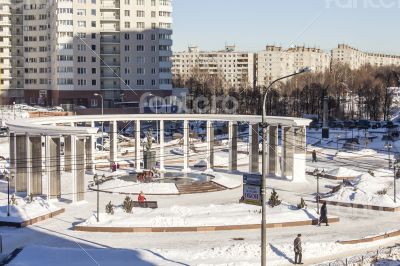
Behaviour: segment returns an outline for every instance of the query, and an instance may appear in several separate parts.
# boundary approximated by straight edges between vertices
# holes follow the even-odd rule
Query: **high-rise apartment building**
[[[346,64],[352,69],[357,69],[363,66],[368,64],[375,67],[388,66],[392,65],[396,66],[400,66],[400,56],[383,54],[379,53],[374,53],[364,52],[345,44],[339,44],[338,47],[332,50],[332,62],[333,64],[337,63]]]
[[[236,51],[234,46],[226,46],[225,50],[209,52],[200,51],[199,47],[189,47],[187,51],[174,53],[172,58],[173,64],[172,73],[175,78],[180,78],[184,80],[196,74],[204,74],[221,78],[224,82],[224,87],[244,87],[253,86],[254,82],[255,66],[255,59],[253,53],[241,52]]]
[[[257,53],[257,86],[267,86],[270,82],[283,76],[291,74],[305,67],[311,67],[316,72],[322,72],[330,68],[331,59],[330,55],[326,53],[322,50],[317,48],[312,48],[301,46],[297,46],[293,48],[285,49],[281,47],[272,45],[268,45],[265,50]]]
[[[0,0],[0,61],[2,72],[0,78],[2,96],[10,102],[25,102],[29,104],[55,105],[66,104],[97,106],[98,100],[93,93],[103,94],[106,106],[112,107],[117,103],[123,101],[129,102],[136,101],[142,93],[150,91],[159,95],[170,95],[172,88],[171,80],[172,13],[171,0],[57,0],[53,1],[41,0],[34,1],[20,0]]]

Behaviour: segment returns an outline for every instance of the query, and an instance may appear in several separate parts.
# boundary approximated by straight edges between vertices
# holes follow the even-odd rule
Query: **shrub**
[[[271,194],[270,198],[268,202],[268,205],[273,208],[280,205],[281,204],[281,200],[279,200],[279,197],[276,191],[275,192],[274,188]]]
[[[387,191],[388,193],[387,189],[384,189],[379,191],[378,190],[377,195],[384,196],[382,195],[387,195]]]
[[[126,213],[132,213],[133,205],[134,207],[133,200],[128,196],[127,195],[123,203],[123,209],[124,209]]]
[[[301,198],[301,200],[300,204],[297,205],[298,210],[299,209],[303,209],[307,208],[307,204],[305,202],[303,198]]]
[[[112,215],[114,215],[114,207],[112,203],[111,204],[111,200],[106,206],[106,213]]]

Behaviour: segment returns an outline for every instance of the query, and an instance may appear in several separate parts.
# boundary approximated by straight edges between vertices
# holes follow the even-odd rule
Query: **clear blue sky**
[[[389,53],[400,54],[400,0],[298,0],[173,0],[174,10],[174,51],[186,50],[188,45],[198,45],[203,50],[217,50],[223,48],[225,43],[234,44],[241,50],[254,51],[263,49],[267,43],[281,45],[287,47],[292,44],[316,46],[326,50],[333,48],[339,43],[347,43],[363,50]],[[358,4],[355,8],[349,8],[345,5],[353,2]],[[380,2],[381,6],[372,6]]]

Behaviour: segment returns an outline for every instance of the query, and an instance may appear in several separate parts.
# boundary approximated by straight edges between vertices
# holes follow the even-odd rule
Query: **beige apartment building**
[[[265,50],[257,53],[257,86],[267,86],[270,82],[283,76],[291,74],[305,67],[311,67],[314,72],[322,72],[330,68],[331,60],[331,56],[320,49],[301,46],[285,49],[279,46],[272,45],[268,45]]]
[[[170,95],[172,90],[171,58],[172,54],[172,9],[171,0],[57,0],[53,1],[41,0],[32,1],[22,0],[0,0],[0,87],[3,99],[8,102],[24,102],[28,104],[52,105],[67,104],[94,107],[99,106],[99,98],[94,96],[94,92],[104,96],[105,107],[115,107],[116,103],[126,102],[135,103],[145,91],[160,95]]]
[[[187,51],[174,53],[172,58],[173,64],[172,73],[175,78],[180,78],[184,80],[196,74],[205,74],[222,78],[225,88],[234,87],[246,87],[254,85],[255,71],[255,57],[254,53],[242,52],[235,51],[235,46],[226,46],[224,50],[209,52],[202,51],[197,47],[189,47]]]
[[[387,66],[393,65],[396,66],[400,66],[400,56],[377,53],[364,52],[345,44],[339,44],[338,47],[332,50],[332,62],[333,64],[337,63],[346,64],[352,69],[357,69],[365,65],[369,64],[374,67]]]

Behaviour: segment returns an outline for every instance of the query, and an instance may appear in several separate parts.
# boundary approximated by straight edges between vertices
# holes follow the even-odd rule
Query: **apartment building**
[[[195,74],[206,74],[209,76],[219,76],[224,82],[224,88],[235,87],[245,87],[254,85],[255,63],[254,53],[242,52],[236,51],[235,46],[226,46],[224,50],[209,52],[202,51],[197,47],[189,47],[187,51],[174,53],[172,58],[173,64],[172,73],[175,78],[180,78],[184,80]]]
[[[33,1],[21,0],[0,0],[0,61],[2,72],[0,78],[2,95],[9,102],[24,102],[29,104],[52,105],[67,104],[97,107],[99,99],[94,93],[101,94],[104,98],[104,106],[115,107],[122,102],[136,102],[144,92],[151,92],[157,95],[170,95],[172,90],[171,58],[172,34],[172,9],[171,0],[58,0],[54,1],[40,0]]]
[[[279,46],[271,45],[267,45],[265,50],[257,53],[257,86],[266,86],[274,80],[283,76],[291,74],[304,67],[311,67],[316,72],[322,72],[330,68],[331,56],[320,49],[301,46],[296,46],[292,48],[286,49]]]
[[[337,63],[346,64],[352,69],[357,69],[365,65],[369,64],[374,67],[387,66],[393,65],[396,66],[400,66],[400,56],[377,53],[364,52],[345,44],[339,44],[338,47],[332,50],[332,62],[333,64]]]

